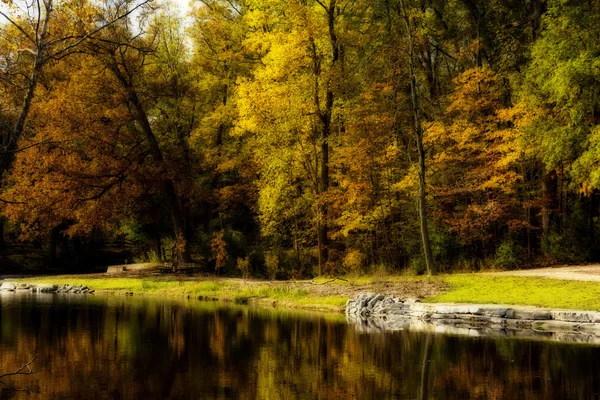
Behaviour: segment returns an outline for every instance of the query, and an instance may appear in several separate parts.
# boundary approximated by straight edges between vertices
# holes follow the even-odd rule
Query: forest
[[[274,278],[293,278],[384,270],[419,274],[587,262],[600,259],[600,200],[600,0],[192,0],[187,16],[166,0],[0,0],[0,246],[7,255],[16,248],[37,249],[49,265],[67,257],[83,265],[102,251],[123,247],[132,261],[195,261],[215,273]]]

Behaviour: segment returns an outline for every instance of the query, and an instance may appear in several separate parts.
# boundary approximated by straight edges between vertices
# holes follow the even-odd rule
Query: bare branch
[[[107,22],[91,32],[82,36],[80,39],[60,50],[50,55],[51,58],[57,57],[64,53],[69,51],[94,35],[100,32],[113,24],[118,21],[125,18],[139,8],[153,1],[154,0],[145,0],[125,13]]]
[[[30,361],[14,372],[2,374],[0,376],[0,380],[4,378],[9,376],[22,375],[29,375],[33,374],[33,370],[31,368],[31,364],[37,359],[38,355],[36,354]]]
[[[37,43],[21,26],[11,19],[8,15],[1,11],[0,10],[0,15],[4,17],[6,19],[22,33],[33,45],[37,47]]]

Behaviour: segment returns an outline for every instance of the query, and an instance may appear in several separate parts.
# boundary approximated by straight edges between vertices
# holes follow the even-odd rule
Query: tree
[[[340,58],[340,45],[335,24],[346,4],[335,0],[325,3],[317,0],[309,2],[276,2],[268,5],[252,4],[257,10],[253,13],[255,31],[249,39],[250,43],[262,42],[262,46],[269,49],[261,58],[265,66],[256,70],[252,81],[248,80],[240,86],[240,94],[246,98],[239,101],[241,113],[241,128],[247,131],[260,129],[265,138],[273,144],[267,133],[268,129],[281,138],[284,131],[288,141],[283,148],[288,149],[289,163],[293,158],[305,175],[304,180],[311,182],[307,187],[310,194],[317,234],[319,275],[323,273],[328,257],[328,213],[327,196],[330,185],[329,161],[335,110],[335,99],[341,75]],[[277,104],[271,100],[274,96],[288,100]],[[285,185],[293,184],[295,174]],[[269,168],[268,163],[263,163],[265,168]],[[272,137],[275,141],[279,141],[279,137]]]
[[[448,105],[445,110],[446,124],[442,121],[429,125],[426,134],[426,142],[436,149],[431,165],[433,177],[431,181],[435,189],[435,197],[440,203],[439,214],[467,245],[477,245],[498,240],[497,228],[519,230],[528,225],[519,205],[518,184],[523,179],[519,172],[519,162],[523,155],[519,142],[521,132],[513,126],[514,110],[502,106],[501,81],[495,73],[488,69],[475,68],[464,72],[455,79],[456,88],[449,98]]]
[[[0,176],[10,167],[13,155],[17,148],[19,139],[22,135],[42,70],[45,64],[52,60],[60,59],[76,51],[79,46],[87,40],[117,22],[127,18],[130,14],[150,1],[146,0],[137,5],[126,1],[118,7],[120,12],[122,7],[124,12],[116,14],[112,19],[105,19],[101,17],[95,21],[88,30],[81,30],[81,26],[88,27],[87,22],[94,19],[89,13],[90,9],[60,4],[57,10],[53,0],[44,0],[31,4],[27,3],[22,7],[16,6],[12,1],[7,3],[10,10],[16,11],[17,16],[0,10],[0,15],[23,36],[23,43],[26,47],[18,50],[30,53],[33,58],[31,65],[30,74],[26,82],[22,103],[12,131],[5,140],[0,156]],[[19,15],[18,10],[28,10],[24,15]],[[56,29],[51,30],[51,24],[56,21]]]
[[[118,84],[123,96],[121,101],[130,108],[141,134],[144,138],[150,155],[158,169],[161,183],[161,190],[166,200],[171,217],[175,236],[182,239],[184,244],[180,257],[183,262],[190,262],[189,235],[185,227],[185,221],[178,193],[167,161],[149,117],[148,110],[150,106],[146,103],[153,99],[140,96],[140,89],[146,75],[149,63],[149,55],[155,50],[151,47],[157,35],[142,36],[136,35],[125,20],[122,24],[114,24],[102,32],[103,37],[88,42],[86,46],[87,51],[112,73]]]

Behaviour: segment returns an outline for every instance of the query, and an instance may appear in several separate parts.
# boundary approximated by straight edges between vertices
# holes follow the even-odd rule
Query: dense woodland
[[[0,246],[9,247],[25,242],[43,249],[51,261],[61,254],[86,253],[114,242],[135,246],[136,260],[200,261],[209,271],[282,278],[367,271],[372,268],[420,273],[596,260],[600,257],[599,223],[600,145],[600,0],[195,0],[188,16],[179,15],[176,4],[161,1],[1,0],[0,15]]]

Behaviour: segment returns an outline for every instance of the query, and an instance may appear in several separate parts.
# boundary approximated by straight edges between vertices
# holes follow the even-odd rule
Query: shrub
[[[279,269],[279,255],[270,253],[265,255],[265,264],[267,275],[268,276],[270,280],[274,280],[276,277],[277,273]]]
[[[342,265],[350,272],[357,274],[362,273],[365,264],[366,258],[364,254],[359,250],[353,249],[349,249],[343,259]]]
[[[549,255],[557,261],[569,263],[579,263],[591,257],[591,247],[588,240],[581,240],[589,236],[588,225],[582,204],[579,201],[575,203],[573,210],[565,222],[564,226],[560,230],[555,227],[551,230],[542,241],[542,250],[545,255]]]
[[[426,262],[424,258],[422,257],[413,257],[410,261],[410,268],[412,272],[416,275],[421,275],[425,274],[426,270]]]
[[[158,264],[162,263],[162,260],[155,250],[153,250],[133,257],[133,263],[147,263]]]
[[[386,266],[382,264],[377,264],[379,265],[372,265],[370,270],[369,272],[371,276],[371,278],[374,283],[386,281],[389,276],[390,276],[390,271],[387,266]]]
[[[516,242],[511,239],[506,239],[499,246],[496,251],[494,262],[496,266],[506,269],[512,269],[517,268],[522,265],[523,261],[523,248]]]
[[[226,243],[224,239],[224,230],[213,233],[213,238],[211,241],[211,247],[215,261],[215,269],[217,273],[222,268],[225,266],[229,258],[229,255],[226,248]]]
[[[250,275],[250,257],[246,257],[244,258],[238,257],[237,260],[237,267],[240,271],[241,272],[244,279],[248,279]]]

